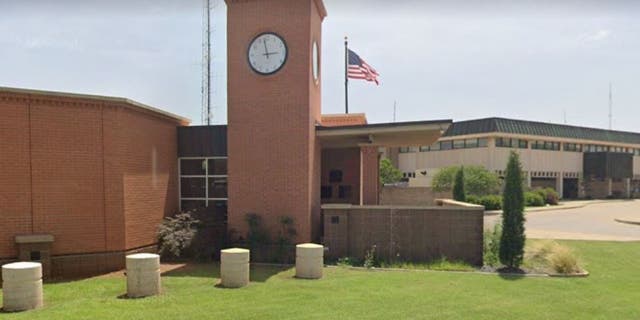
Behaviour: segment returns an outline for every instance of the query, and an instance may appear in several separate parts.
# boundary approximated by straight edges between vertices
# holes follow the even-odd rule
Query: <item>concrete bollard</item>
[[[143,253],[141,254],[126,255],[127,294],[127,296],[131,298],[137,298],[151,296],[159,294],[161,290],[160,261],[159,255]]]
[[[19,262],[2,265],[3,291],[3,310],[8,312],[23,311],[39,308],[43,306],[43,295],[42,266],[40,263],[30,262]]]
[[[230,249],[221,250],[221,286],[228,288],[239,288],[248,285],[250,280],[250,269],[249,265],[250,259],[250,251],[246,249],[234,248]]]
[[[324,247],[321,245],[310,243],[303,244],[296,245],[296,278],[313,279],[318,279],[322,278],[323,274],[324,260],[323,262],[324,252]]]

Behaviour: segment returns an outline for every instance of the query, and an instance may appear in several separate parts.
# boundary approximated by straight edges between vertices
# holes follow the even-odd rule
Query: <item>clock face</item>
[[[254,38],[248,49],[248,60],[249,64],[254,71],[262,75],[267,75],[276,73],[283,67],[287,59],[287,46],[283,39],[275,33],[263,33]]]
[[[317,85],[318,82],[319,76],[319,55],[317,43],[314,40],[312,48],[312,68],[313,78]]]

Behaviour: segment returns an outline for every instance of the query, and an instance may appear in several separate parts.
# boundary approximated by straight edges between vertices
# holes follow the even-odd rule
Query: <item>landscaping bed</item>
[[[294,278],[294,270],[288,267],[252,266],[251,275],[252,283],[246,288],[235,290],[215,288],[219,274],[217,264],[192,264],[163,274],[163,292],[160,296],[142,299],[117,299],[126,291],[125,276],[101,277],[78,281],[45,285],[45,307],[39,310],[20,313],[0,314],[1,319],[192,319],[196,318],[211,319],[401,319],[405,318],[430,319],[640,319],[640,309],[636,307],[640,298],[640,281],[637,276],[637,266],[640,259],[640,242],[560,241],[580,255],[591,274],[588,278],[510,277],[483,275],[473,272],[374,272],[341,268],[325,268],[324,278],[320,280],[298,280]]]

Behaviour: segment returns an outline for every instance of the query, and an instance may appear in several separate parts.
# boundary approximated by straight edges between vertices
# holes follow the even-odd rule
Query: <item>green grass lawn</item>
[[[263,267],[252,268],[252,285],[241,289],[224,289],[213,286],[217,281],[218,269],[213,265],[195,265],[172,271],[162,277],[164,292],[161,296],[134,300],[117,298],[125,292],[125,281],[123,277],[101,277],[78,281],[45,285],[45,307],[41,310],[19,313],[1,313],[0,319],[275,319],[484,319],[640,319],[640,242],[631,243],[563,241],[580,255],[587,269],[592,274],[587,278],[504,278],[496,275],[419,271],[363,271],[337,267],[325,269],[325,279],[315,281],[293,279],[294,271]]]

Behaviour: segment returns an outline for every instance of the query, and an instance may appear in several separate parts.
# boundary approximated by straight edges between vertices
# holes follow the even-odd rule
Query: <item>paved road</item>
[[[530,212],[526,214],[526,232],[528,238],[560,239],[595,240],[634,241],[640,241],[640,225],[631,225],[617,222],[613,219],[640,221],[640,200],[633,201],[613,201],[602,203],[596,203],[580,208],[561,210],[550,210],[538,212]],[[501,220],[500,216],[486,216],[485,221],[485,228],[490,228]]]

